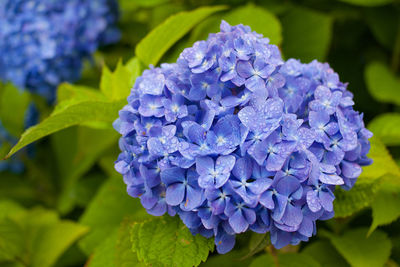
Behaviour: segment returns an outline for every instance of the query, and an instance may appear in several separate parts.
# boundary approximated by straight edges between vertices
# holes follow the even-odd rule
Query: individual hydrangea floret
[[[10,81],[22,89],[26,89],[44,96],[50,101],[54,100],[56,86],[62,82],[75,82],[80,76],[82,65],[82,60],[89,58],[92,53],[96,51],[99,46],[115,42],[119,39],[119,31],[115,28],[118,12],[117,2],[113,0],[67,0],[63,1],[55,0],[2,0],[0,4],[0,80]]]
[[[249,230],[259,233],[270,232],[272,244],[278,248],[308,240],[316,231],[316,221],[329,219],[334,215],[333,206],[335,185],[350,190],[360,174],[362,166],[371,164],[371,160],[366,157],[370,147],[368,139],[373,135],[364,127],[362,115],[353,110],[353,96],[329,65],[314,61],[305,65],[293,59],[283,62],[277,46],[269,44],[269,40],[242,25],[232,26],[223,21],[221,25],[221,32],[210,35],[207,41],[200,41],[183,51],[176,63],[146,70],[136,81],[128,100],[114,126],[122,135],[120,142],[121,153],[115,165],[116,170],[122,174],[130,195],[141,199],[143,205],[150,214],[159,216],[167,213],[172,216],[177,214],[193,234],[201,234],[207,237],[215,236],[215,243],[219,253],[226,253],[234,247],[235,235]]]

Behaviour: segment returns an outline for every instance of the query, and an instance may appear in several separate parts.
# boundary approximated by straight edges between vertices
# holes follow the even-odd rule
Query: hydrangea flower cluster
[[[119,31],[115,28],[118,12],[117,2],[113,0],[68,0],[64,1],[54,0],[5,0],[0,2],[0,80],[12,82],[22,89],[27,89],[45,97],[50,101],[54,100],[56,86],[62,82],[75,82],[80,76],[82,65],[82,60],[88,58],[101,45],[112,43],[119,39]]]
[[[269,40],[242,25],[232,26],[223,21],[221,25],[221,32],[210,35],[207,41],[200,41],[183,51],[176,63],[146,70],[137,80],[128,99],[128,104],[120,112],[114,126],[122,135],[119,145],[122,152],[115,164],[116,170],[122,174],[129,194],[140,199],[143,206],[151,214],[157,216],[167,213],[173,217],[176,213],[193,234],[199,233],[207,237],[215,236],[215,243],[219,253],[226,253],[233,248],[236,234],[251,230],[258,233],[270,232],[272,244],[278,248],[308,240],[316,231],[316,221],[328,219],[334,215],[333,209],[334,191],[336,184],[350,190],[361,172],[361,166],[370,164],[371,160],[366,157],[370,147],[368,139],[372,134],[364,126],[362,115],[353,110],[353,96],[328,64],[322,64],[316,61],[304,65],[293,59],[283,62],[277,46],[269,44]]]

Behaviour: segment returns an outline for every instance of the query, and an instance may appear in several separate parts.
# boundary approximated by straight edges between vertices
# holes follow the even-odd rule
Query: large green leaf
[[[363,167],[363,171],[360,176],[358,183],[366,181],[367,182],[375,180],[382,177],[386,174],[400,175],[400,171],[399,167],[392,157],[387,149],[384,144],[380,141],[378,137],[373,136],[370,140],[371,144],[371,148],[369,154],[368,152],[368,157],[372,158],[373,163],[372,165]]]
[[[314,59],[322,61],[324,60],[328,50],[331,39],[332,31],[332,19],[329,15],[315,11],[303,8],[295,7],[290,10],[282,19],[283,33],[283,42],[282,47],[283,53],[286,58],[294,58],[299,59],[305,62],[308,62]]]
[[[129,196],[126,191],[126,187],[121,178],[114,177],[105,182],[80,219],[81,224],[89,226],[91,230],[89,234],[84,237],[79,243],[80,246],[87,255],[91,254],[98,245],[107,238],[108,235],[118,228],[124,217],[128,215],[132,217],[135,221],[139,221],[149,217],[144,209],[141,205],[139,199],[136,199]]]
[[[76,104],[81,102],[97,100],[95,101],[106,101],[107,97],[100,91],[96,89],[91,87],[74,85],[67,83],[62,83],[57,89],[57,104],[53,112],[57,112],[62,110],[62,109],[71,105],[72,104]]]
[[[375,99],[381,102],[390,103],[400,105],[400,96],[399,92],[400,84],[400,79],[395,76],[386,65],[380,62],[373,62],[368,64],[365,70],[364,74],[367,86],[370,93]]]
[[[114,129],[96,129],[80,126],[61,131],[53,135],[51,139],[57,160],[60,169],[62,189],[58,205],[59,210],[63,213],[70,211],[73,207],[75,196],[73,193],[74,188],[77,182],[96,162],[107,149],[114,145],[116,146],[119,135]]]
[[[30,96],[26,91],[22,91],[18,89],[10,83],[4,85],[0,83],[0,120],[3,125],[11,135],[15,136],[19,136],[23,132],[25,125],[24,126],[26,111],[30,101]]]
[[[269,38],[271,43],[278,45],[282,42],[282,28],[279,19],[275,15],[264,8],[253,4],[248,4],[248,5],[236,8],[226,13],[213,15],[202,22],[194,28],[190,36],[190,45],[197,41],[206,39],[210,33],[218,32],[222,19],[232,25],[243,24],[251,27],[252,30],[264,35],[264,37]]]
[[[335,193],[334,208],[336,218],[341,217],[345,217],[349,216],[362,209],[370,206],[371,202],[376,191],[378,186],[374,181],[369,183],[356,183],[354,187],[349,191],[344,190],[340,188],[336,189]]]
[[[340,1],[355,5],[364,6],[376,6],[385,5],[390,3],[394,1],[395,0],[340,0]]]
[[[367,228],[361,228],[359,229],[351,230],[340,236],[325,233],[338,251],[347,261],[352,267],[376,267],[383,266],[389,258],[391,249],[391,242],[384,232],[377,230],[368,237],[367,236]]]
[[[20,149],[29,144],[41,138],[66,128],[76,125],[86,125],[95,128],[111,128],[111,123],[118,117],[118,112],[126,102],[125,98],[129,95],[131,86],[132,86],[141,69],[139,61],[133,58],[124,65],[120,62],[117,67],[116,71],[112,72],[106,70],[102,79],[101,86],[102,91],[83,86],[76,86],[65,84],[61,85],[58,92],[58,103],[51,115],[39,124],[26,130],[22,135],[18,143],[12,148],[7,157],[11,156]]]
[[[25,146],[37,140],[53,133],[72,126],[82,124],[86,122],[106,122],[111,124],[116,118],[118,115],[118,111],[125,104],[126,100],[114,101],[116,102],[104,101],[85,101],[65,107],[62,111],[54,112],[39,124],[32,127],[25,131],[16,145],[11,150],[6,157],[9,157]]]
[[[258,253],[264,250],[267,246],[271,244],[270,236],[269,233],[264,234],[254,233],[256,232],[251,232],[251,236],[250,237],[248,250],[245,255],[240,258],[243,259],[249,258]]]
[[[161,58],[168,49],[188,32],[197,24],[213,13],[226,9],[226,6],[216,6],[212,7],[202,7],[192,11],[182,12],[170,17],[164,22],[149,33],[136,47],[135,54],[145,65],[151,64],[156,65]]]
[[[221,267],[246,267],[250,265],[253,259],[252,257],[247,258],[243,260],[243,254],[241,251],[237,250],[233,250],[228,253],[224,254],[218,254],[216,253],[209,257],[205,262],[200,265],[202,267],[212,267],[216,266]]]
[[[400,176],[395,176],[390,175],[385,177],[385,181],[380,187],[373,200],[371,204],[373,221],[369,231],[369,234],[375,230],[378,226],[385,225],[391,223],[400,217]]]
[[[400,145],[400,113],[385,113],[376,117],[372,120],[368,126],[368,129],[372,131],[385,145],[394,146]]]
[[[268,254],[264,254],[264,255],[259,256],[255,258],[254,259],[249,266],[252,267],[272,267],[276,266],[276,265],[272,256]]]
[[[157,266],[196,266],[207,259],[209,253],[214,247],[213,239],[208,239],[198,234],[194,236],[178,217],[163,216],[145,222],[133,224],[131,234],[132,247],[133,251],[137,253],[138,259],[148,265]]]
[[[79,238],[87,232],[87,228],[74,222],[65,220],[60,220],[55,212],[40,209],[34,209],[19,214],[19,216],[8,217],[0,221],[0,259],[21,263],[26,266],[41,267],[52,266],[61,255]]]
[[[136,78],[140,75],[141,71],[141,64],[138,59],[134,58],[127,65],[123,65],[121,60],[119,61],[115,70],[111,72],[106,65],[104,65],[101,79],[100,88],[104,95],[108,97],[109,99],[114,100],[126,99],[129,95],[132,87]]]
[[[271,43],[278,45],[282,42],[282,31],[280,22],[276,16],[260,6],[256,6],[252,4],[248,4],[248,5],[241,7],[235,9],[223,16],[223,19],[227,21],[229,24],[234,25],[241,24],[245,25],[250,26],[252,30],[264,35],[264,37],[269,38]],[[220,21],[218,21],[219,26]]]
[[[319,263],[307,254],[295,253],[281,253],[283,254],[278,254],[276,259],[274,260],[273,256],[267,254],[256,257],[250,265],[250,267],[277,267],[275,266],[284,267],[322,267]]]
[[[349,266],[345,260],[328,241],[322,240],[318,240],[320,241],[313,242],[307,245],[301,253],[308,255],[320,263],[321,266],[326,267],[345,267]]]
[[[96,248],[94,253],[88,263],[88,267],[113,267],[111,266],[119,267],[146,266],[138,261],[136,253],[131,250],[132,244],[130,240],[130,230],[131,224],[130,220],[124,220],[121,224],[121,226],[112,233]]]

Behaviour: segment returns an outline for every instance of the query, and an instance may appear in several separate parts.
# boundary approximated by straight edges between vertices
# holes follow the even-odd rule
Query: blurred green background
[[[173,14],[206,6],[225,5],[227,9],[214,13],[196,24],[165,53],[159,62],[174,62],[183,49],[219,30],[220,20],[224,19],[231,24],[245,24],[270,39],[271,43],[278,45],[285,59],[295,58],[307,63],[314,59],[329,63],[355,96],[355,109],[364,113],[364,120],[373,134],[371,156],[376,163],[366,169],[354,189],[348,192],[337,190],[335,204],[336,217],[330,221],[317,223],[319,232],[310,242],[276,251],[267,242],[265,236],[247,233],[240,236],[234,250],[223,256],[211,253],[204,266],[274,266],[278,261],[280,266],[400,266],[400,189],[400,40],[400,0],[364,0],[244,1],[240,0],[226,1],[202,0],[198,1],[140,0],[120,0],[120,16],[119,27],[122,32],[122,41],[97,51],[92,62],[86,62],[82,79],[75,85],[60,85],[58,100],[69,100],[80,88],[98,88],[107,83],[119,85],[124,83],[124,69],[113,71],[121,59],[134,74],[147,66],[137,67],[130,59],[134,57],[136,45],[151,31]],[[112,168],[118,154],[118,133],[113,130],[109,122],[87,121],[53,134],[35,143],[36,155],[31,159],[19,154],[26,164],[26,171],[19,175],[4,172],[0,173],[0,266],[142,266],[131,249],[130,228],[132,224],[149,218],[138,201],[128,196],[121,178]],[[15,96],[15,103],[0,102],[0,118],[4,120],[12,106],[23,102],[22,96]],[[48,116],[52,110],[38,99],[42,120]],[[12,146],[2,146],[0,156],[4,156]],[[23,132],[16,126],[15,133],[19,135]],[[118,116],[109,113],[111,119]],[[371,231],[367,239],[368,227]]]

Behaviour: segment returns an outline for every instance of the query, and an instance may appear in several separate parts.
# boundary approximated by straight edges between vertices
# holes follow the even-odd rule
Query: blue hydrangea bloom
[[[124,107],[114,125],[121,134],[120,147],[122,151],[115,164],[116,170],[122,174],[131,196],[140,198],[148,212],[157,216],[167,213],[172,216],[177,214],[193,234],[201,234],[207,237],[215,236],[215,243],[219,253],[226,253],[234,247],[235,235],[249,230],[259,233],[270,232],[272,244],[278,248],[308,240],[316,231],[316,221],[332,218],[335,186],[351,189],[361,172],[361,166],[372,164],[367,156],[370,146],[368,139],[373,135],[364,126],[362,115],[353,110],[353,96],[329,65],[314,61],[305,65],[294,59],[283,61],[277,46],[269,44],[269,40],[242,25],[232,26],[223,21],[221,25],[221,32],[210,35],[207,41],[196,42],[193,47],[185,49],[175,64],[163,64],[158,68],[148,69],[138,78]]]
[[[96,51],[99,46],[117,41],[120,35],[115,26],[117,20],[118,10],[117,2],[113,0],[68,0],[64,1],[54,0],[5,0],[0,2],[0,80],[10,81],[22,89],[26,89],[46,97],[50,102],[54,99],[56,86],[62,82],[75,82],[80,76],[82,65],[82,60],[89,58],[92,53]]]

